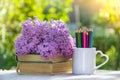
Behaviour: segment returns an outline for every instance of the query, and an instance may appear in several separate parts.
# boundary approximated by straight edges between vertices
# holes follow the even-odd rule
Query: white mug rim
[[[85,49],[90,49],[88,48],[82,48]],[[96,49],[96,47],[91,47],[94,48]],[[77,48],[77,47],[76,46],[76,48]]]
[[[95,49],[96,51],[96,47],[91,47],[93,48],[76,48],[73,50],[78,49]]]

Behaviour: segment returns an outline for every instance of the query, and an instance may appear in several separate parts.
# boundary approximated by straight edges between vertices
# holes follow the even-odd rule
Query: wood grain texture
[[[47,60],[42,59],[39,55],[25,55],[23,56],[18,56],[18,63],[17,68],[18,66],[17,71],[19,74],[58,74],[71,73],[72,71],[72,60],[64,59],[66,58],[59,56],[61,57],[57,56],[56,58]],[[39,61],[46,62],[44,63],[36,63]],[[45,63],[47,62],[53,62],[51,63]],[[31,62],[26,62],[28,61],[33,61]],[[21,62],[22,61],[24,62]]]
[[[44,59],[39,55],[30,54],[28,55],[17,56],[19,62],[20,61],[40,61],[51,62],[49,61],[53,62],[64,61],[69,60],[67,59],[62,56],[55,56],[55,57],[51,59],[52,58],[46,59]]]

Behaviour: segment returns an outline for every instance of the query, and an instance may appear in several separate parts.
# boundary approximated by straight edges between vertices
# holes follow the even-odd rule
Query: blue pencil
[[[93,33],[94,35],[93,31],[90,31],[90,35],[89,33],[90,39],[90,48],[92,48],[93,42]]]

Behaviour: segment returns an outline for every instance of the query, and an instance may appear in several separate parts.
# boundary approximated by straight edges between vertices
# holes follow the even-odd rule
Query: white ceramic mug
[[[85,75],[89,74],[93,74],[96,68],[97,70],[99,68],[108,62],[109,58],[108,56],[102,53],[103,52],[99,50],[97,51],[96,52],[96,48],[75,48],[73,56],[73,62],[72,66],[73,64],[73,69],[72,70],[74,71],[72,71],[74,75],[75,74],[85,74]],[[97,54],[100,53],[101,57],[107,58],[106,59],[103,63],[99,64],[101,65],[96,66],[96,54]]]

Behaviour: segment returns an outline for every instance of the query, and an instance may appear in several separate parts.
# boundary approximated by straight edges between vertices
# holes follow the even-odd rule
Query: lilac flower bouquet
[[[43,21],[39,21],[38,18],[33,19],[35,20],[29,19],[24,22],[23,21],[22,28],[23,26],[21,34],[16,40],[15,43],[16,50],[16,54],[17,56],[29,54],[33,53],[34,54],[40,54],[41,57],[46,58],[51,58],[55,57],[55,55],[65,56],[63,57],[67,58],[71,58],[73,53],[73,51],[75,44],[74,46],[74,41],[69,32],[69,31],[66,26],[62,21],[58,20],[50,20],[49,22]]]

